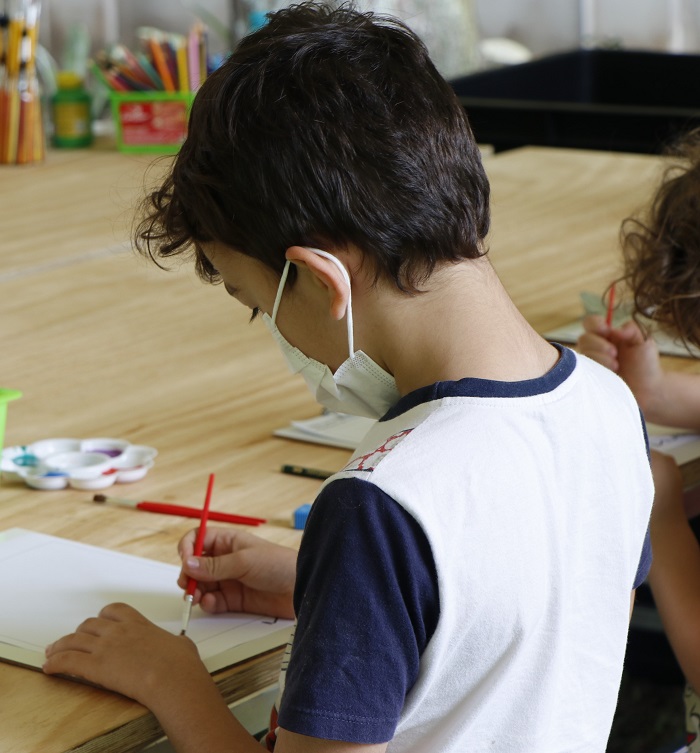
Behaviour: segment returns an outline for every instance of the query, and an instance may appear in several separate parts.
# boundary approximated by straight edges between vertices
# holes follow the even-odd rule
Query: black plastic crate
[[[611,50],[580,50],[549,56],[530,62],[468,75],[450,82],[467,113],[478,142],[492,144],[498,151],[525,145],[538,145],[652,153],[659,153],[667,143],[686,130],[700,126],[700,55],[689,55]]]

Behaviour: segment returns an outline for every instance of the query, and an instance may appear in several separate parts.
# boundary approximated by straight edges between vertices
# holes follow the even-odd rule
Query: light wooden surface
[[[265,537],[296,547],[301,535],[289,527],[293,508],[312,499],[321,482],[280,474],[283,462],[337,470],[348,456],[346,452],[272,438],[273,428],[319,412],[303,384],[290,378],[281,356],[259,321],[249,326],[247,313],[220,288],[212,289],[196,280],[188,268],[165,274],[128,251],[129,208],[140,194],[146,160],[100,152],[51,153],[46,165],[0,170],[2,241],[0,245],[0,324],[4,354],[0,360],[0,384],[23,390],[23,398],[9,405],[5,445],[25,444],[47,437],[116,437],[158,448],[156,465],[142,482],[108,488],[107,494],[201,506],[209,472],[217,473],[213,508],[270,518],[270,524],[255,530]],[[149,715],[141,706],[117,696],[7,665],[0,665],[0,749],[5,753],[51,753],[69,750],[125,751],[142,747],[133,737],[134,720],[147,741]],[[93,504],[91,491],[33,492],[20,483],[0,485],[0,528],[19,526],[176,563],[176,542],[193,524],[188,520]],[[33,206],[41,207],[49,217],[35,216]]]
[[[248,313],[223,292],[197,282],[188,266],[165,274],[127,250],[132,207],[142,191],[147,160],[98,149],[84,152],[50,153],[45,165],[0,170],[0,324],[4,352],[0,361],[0,386],[23,390],[24,398],[9,405],[5,445],[25,444],[47,437],[116,437],[158,448],[157,464],[141,482],[109,488],[108,495],[200,505],[210,471],[217,474],[213,508],[270,518],[257,532],[270,539],[296,547],[300,535],[288,526],[291,510],[314,497],[320,482],[280,474],[283,462],[337,470],[348,456],[345,451],[274,438],[272,429],[319,412],[300,379],[290,377],[272,339],[259,321],[248,325]],[[659,174],[661,161],[657,157],[525,148],[486,159],[493,189],[492,259],[514,300],[540,331],[562,324],[580,315],[579,290],[602,290],[617,270],[617,236],[620,220],[647,199]],[[27,670],[0,664],[0,749],[5,753],[49,753],[135,750],[158,733],[150,713],[126,698]],[[0,485],[0,528],[19,526],[175,563],[175,543],[192,524],[177,518],[95,505],[90,491],[39,492],[16,483]]]
[[[486,163],[492,186],[492,232],[489,238],[493,262],[511,296],[532,325],[541,332],[567,323],[582,315],[579,291],[602,292],[620,271],[619,228],[622,220],[647,202],[662,174],[663,164],[660,158],[653,156],[561,149],[528,148],[503,153],[487,159]]]

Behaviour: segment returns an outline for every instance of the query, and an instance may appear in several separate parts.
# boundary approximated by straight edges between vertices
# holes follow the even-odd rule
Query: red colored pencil
[[[614,309],[615,295],[615,284],[613,283],[610,288],[608,299],[608,302],[606,318],[606,324],[609,328],[612,326]]]

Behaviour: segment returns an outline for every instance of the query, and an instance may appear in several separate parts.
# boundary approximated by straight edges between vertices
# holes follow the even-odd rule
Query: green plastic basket
[[[190,109],[195,96],[195,92],[181,93],[157,92],[115,92],[110,95],[110,103],[116,131],[116,141],[118,149],[124,152],[162,154],[177,153],[186,136]]]
[[[7,405],[10,401],[21,397],[22,393],[16,390],[4,389],[0,388],[0,453],[2,452],[4,439],[4,432],[6,423],[7,409]]]

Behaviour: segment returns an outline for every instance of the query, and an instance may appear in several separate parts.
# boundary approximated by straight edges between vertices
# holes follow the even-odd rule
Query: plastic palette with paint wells
[[[0,462],[0,469],[5,480],[21,479],[30,487],[43,490],[57,490],[69,487],[86,490],[107,488],[115,483],[130,483],[143,478],[154,463],[158,451],[151,447],[131,444],[124,440],[107,438],[72,439],[64,438],[41,440],[29,445],[9,447],[3,450]]]

